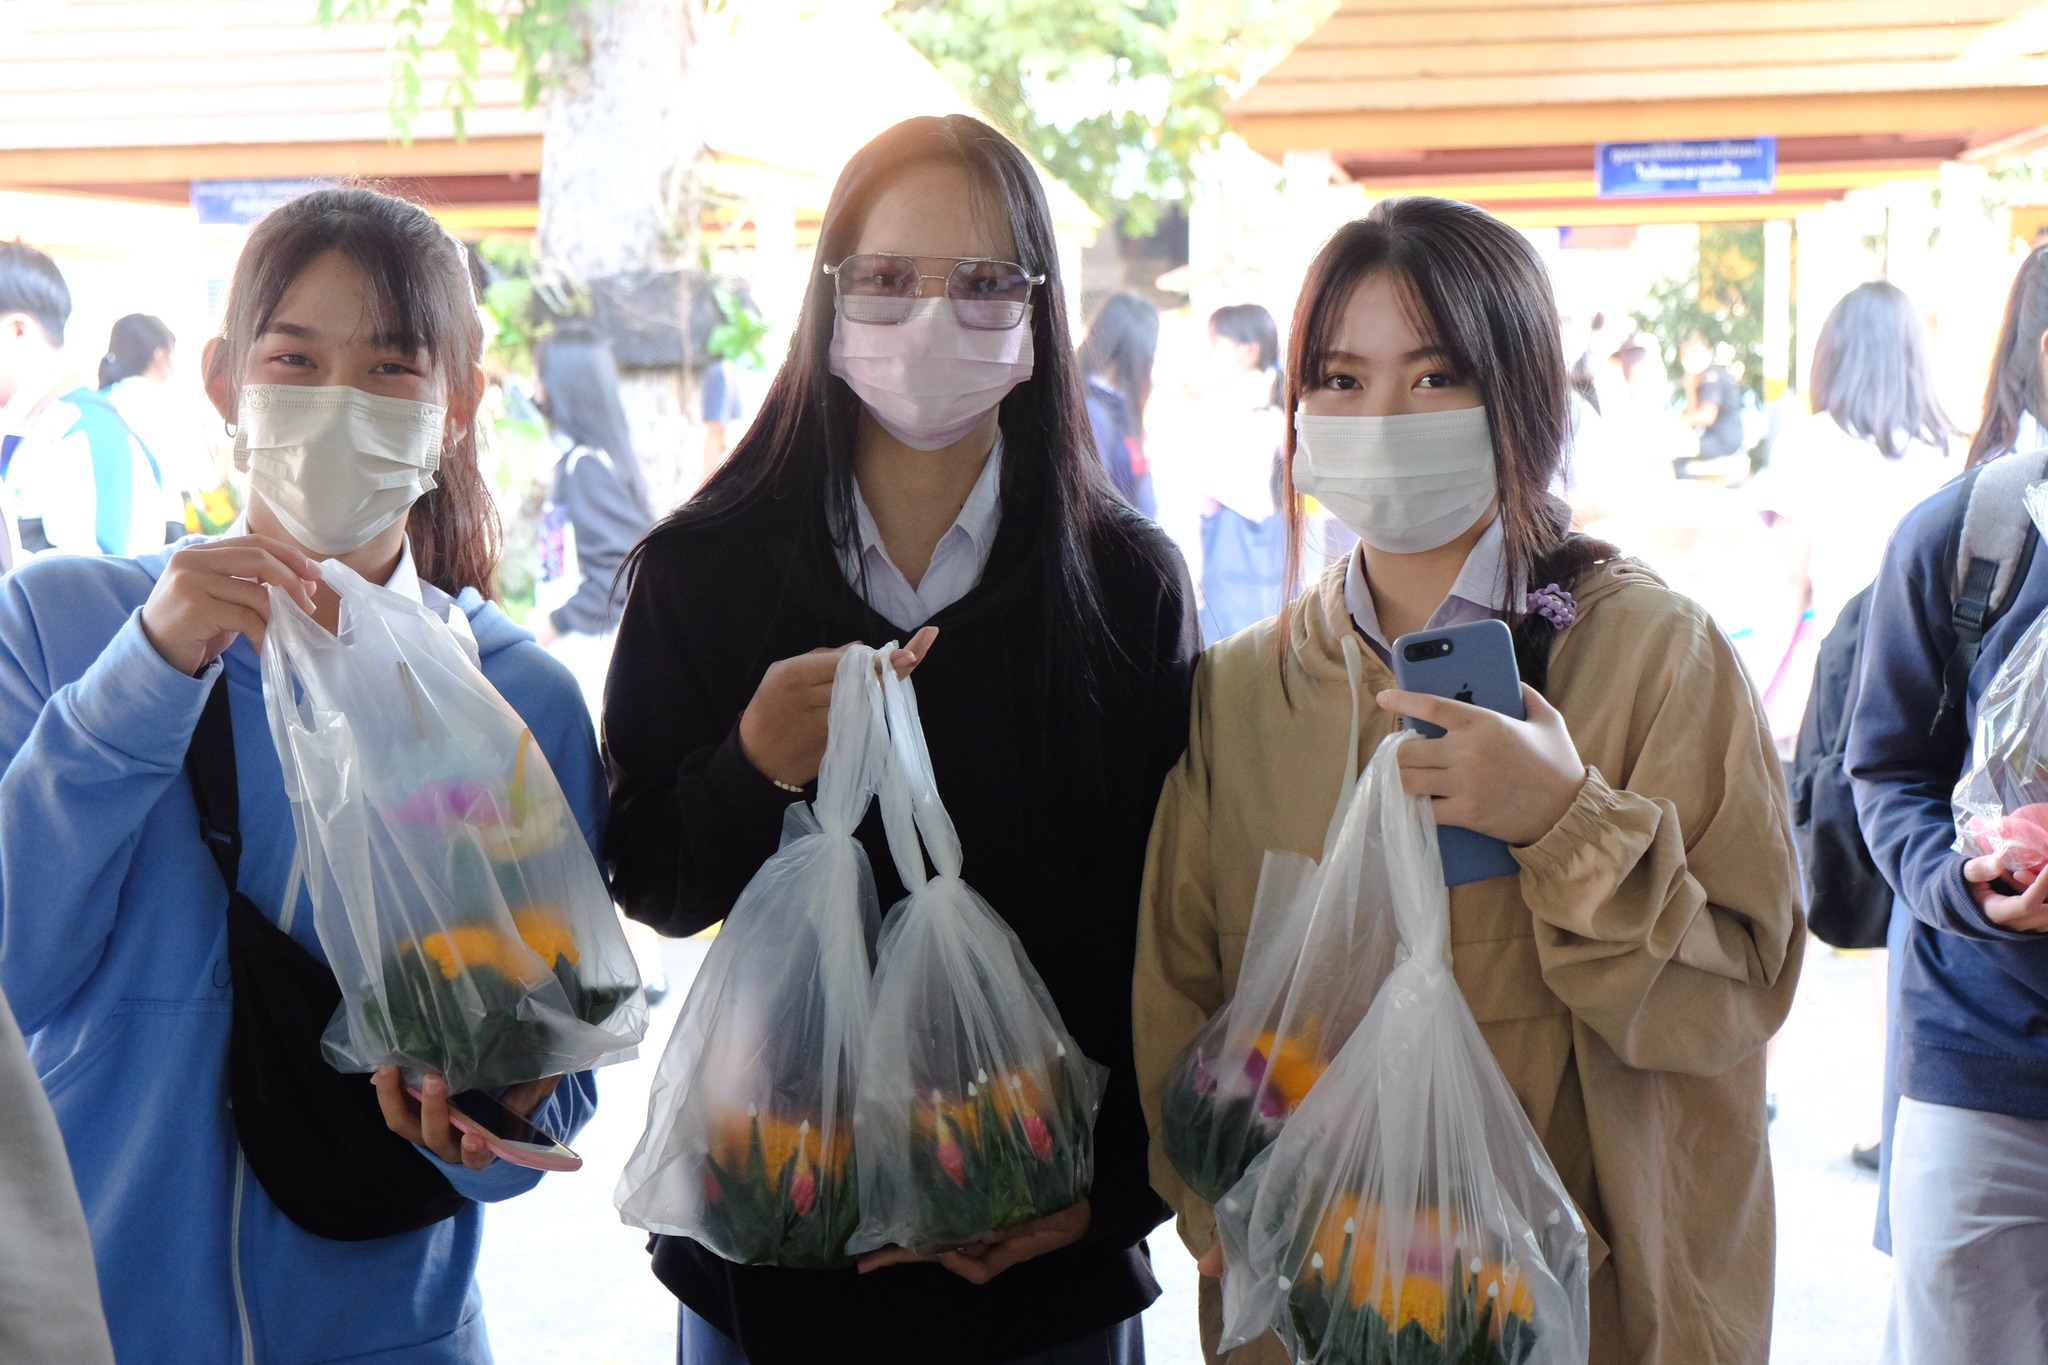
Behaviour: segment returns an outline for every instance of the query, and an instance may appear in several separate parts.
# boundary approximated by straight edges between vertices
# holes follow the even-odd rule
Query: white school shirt
[[[1486,619],[1505,619],[1509,600],[1504,530],[1497,516],[1473,547],[1447,595],[1426,623],[1424,629],[1435,630]],[[1362,547],[1353,551],[1346,570],[1345,603],[1355,623],[1384,662],[1391,661],[1391,642],[1385,639],[1365,576]]]
[[[963,599],[980,581],[995,541],[1000,518],[1000,474],[1004,442],[999,432],[985,465],[954,522],[937,544],[928,567],[915,589],[888,556],[870,510],[855,481],[855,500],[859,537],[859,546],[839,546],[839,557],[848,582],[880,616],[908,635],[947,607]]]

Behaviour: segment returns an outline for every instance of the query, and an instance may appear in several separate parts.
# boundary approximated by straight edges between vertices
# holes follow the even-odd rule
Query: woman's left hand
[[[1388,713],[1443,727],[1442,738],[1408,740],[1398,752],[1404,789],[1411,794],[1430,796],[1439,824],[1475,830],[1521,848],[1538,842],[1558,824],[1576,799],[1587,773],[1562,716],[1542,695],[1525,683],[1521,689],[1527,720],[1520,722],[1484,708],[1426,694],[1392,690],[1378,694],[1377,704]]]
[[[427,1074],[420,1087],[422,1098],[416,1101],[407,1091],[399,1068],[389,1066],[376,1069],[372,1078],[388,1128],[406,1140],[425,1147],[446,1162],[479,1171],[496,1160],[480,1136],[456,1129],[451,1121],[445,1079],[438,1075]],[[501,1104],[527,1120],[562,1080],[559,1075],[511,1086],[500,1099]]]
[[[930,1256],[921,1256],[893,1245],[862,1255],[858,1264],[859,1273],[867,1273],[889,1265],[933,1261],[974,1284],[986,1284],[1013,1266],[1074,1244],[1086,1234],[1092,1219],[1091,1204],[1085,1200],[1054,1215],[999,1232],[968,1246]]]

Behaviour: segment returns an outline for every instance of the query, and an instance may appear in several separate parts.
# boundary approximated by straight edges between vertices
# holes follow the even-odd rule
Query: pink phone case
[[[582,1158],[557,1141],[554,1151],[509,1141],[498,1137],[455,1107],[449,1105],[449,1121],[459,1132],[477,1134],[494,1156],[515,1165],[546,1171],[571,1172],[581,1170]],[[405,1090],[416,1100],[423,1100],[422,1094],[418,1087],[408,1083]]]

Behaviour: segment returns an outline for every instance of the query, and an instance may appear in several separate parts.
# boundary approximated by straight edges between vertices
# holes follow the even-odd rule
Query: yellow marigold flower
[[[557,912],[547,907],[530,906],[512,911],[512,917],[520,939],[551,969],[558,959],[566,959],[571,966],[580,965],[580,951],[566,920]]]
[[[1492,1330],[1496,1334],[1504,1328],[1509,1315],[1517,1316],[1527,1321],[1533,1321],[1534,1305],[1527,1278],[1515,1267],[1489,1263],[1483,1266],[1477,1281],[1482,1308],[1490,1307],[1493,1319]]]
[[[742,1113],[728,1116],[721,1126],[715,1160],[728,1172],[744,1170],[754,1133],[759,1133],[766,1170],[772,1179],[792,1157],[800,1152],[807,1160],[836,1175],[844,1169],[850,1152],[851,1134],[846,1125],[840,1125],[828,1152],[825,1148],[817,1126],[806,1120],[794,1123],[768,1115]]]
[[[1443,1287],[1435,1278],[1409,1274],[1400,1281],[1398,1304],[1391,1281],[1381,1289],[1376,1306],[1381,1317],[1393,1330],[1398,1331],[1409,1322],[1416,1322],[1433,1341],[1442,1341],[1445,1329],[1445,1299]]]
[[[418,945],[419,951],[434,962],[445,980],[452,980],[464,971],[479,967],[488,967],[507,979],[527,984],[536,984],[551,975],[550,965],[541,962],[518,940],[485,926],[462,926],[428,936]],[[411,944],[400,946],[401,955],[412,948]]]

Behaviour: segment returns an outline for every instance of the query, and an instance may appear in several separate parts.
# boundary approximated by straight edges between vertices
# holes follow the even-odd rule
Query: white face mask
[[[341,555],[357,550],[405,516],[415,500],[436,486],[446,415],[446,407],[367,393],[351,387],[256,384],[241,389],[234,451],[236,468],[249,474],[251,484],[299,544],[318,555]]]
[[[1419,553],[1442,547],[1473,526],[1492,503],[1498,491],[1493,448],[1484,407],[1390,416],[1295,416],[1297,442],[1292,481],[1299,492],[1317,499],[1366,543],[1388,553]]]

